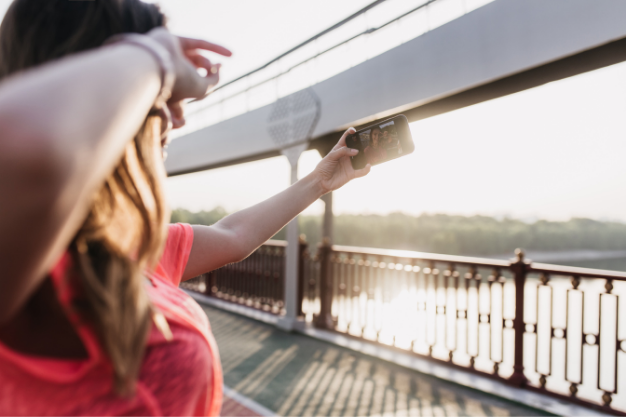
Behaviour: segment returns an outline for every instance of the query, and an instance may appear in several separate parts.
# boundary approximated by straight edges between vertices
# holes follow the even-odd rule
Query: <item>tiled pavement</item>
[[[412,371],[393,364],[298,334],[285,333],[272,326],[203,305],[209,318],[220,350],[225,384],[240,394],[283,416],[358,416],[384,415],[429,416],[534,416],[546,414],[530,408]],[[223,411],[224,415],[243,415],[232,408],[237,406],[226,401]]]

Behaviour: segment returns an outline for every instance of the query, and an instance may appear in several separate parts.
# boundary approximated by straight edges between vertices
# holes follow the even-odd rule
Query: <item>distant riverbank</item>
[[[392,213],[387,215],[337,215],[334,219],[334,243],[342,245],[419,251],[446,254],[489,257],[503,259],[512,258],[515,248],[524,248],[527,258],[540,262],[605,269],[626,270],[626,224],[577,218],[562,222],[540,220],[530,223],[515,219],[498,219],[486,216],[455,216],[443,214],[427,214],[413,216],[402,213]],[[172,221],[211,225],[229,213],[219,207],[209,211],[203,211],[195,213],[179,209],[172,212]],[[322,216],[300,216],[300,228],[313,250],[321,240]],[[284,240],[284,229],[274,237]]]
[[[574,266],[598,269],[605,269],[621,271],[626,271],[626,250],[611,250],[607,251],[589,250],[572,250],[568,251],[543,252],[539,251],[526,251],[525,255],[526,259],[536,262],[560,265]],[[503,259],[508,259],[512,257],[508,254],[500,254],[502,255],[487,256],[490,258]]]

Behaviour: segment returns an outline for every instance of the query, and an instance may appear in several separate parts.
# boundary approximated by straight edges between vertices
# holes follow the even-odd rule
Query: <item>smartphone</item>
[[[352,165],[354,169],[360,169],[365,167],[368,163],[373,166],[388,161],[410,154],[414,151],[414,145],[409,127],[407,118],[403,115],[399,115],[394,117],[357,131],[346,138],[346,145],[350,148],[358,149],[359,153],[351,158]]]

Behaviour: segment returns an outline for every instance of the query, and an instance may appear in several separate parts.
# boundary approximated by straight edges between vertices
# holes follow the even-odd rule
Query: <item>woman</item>
[[[217,349],[202,310],[176,286],[182,281],[246,257],[316,199],[370,170],[353,171],[344,136],[310,175],[265,202],[227,217],[211,227],[167,224],[168,214],[163,198],[162,185],[165,175],[161,154],[169,124],[179,128],[185,123],[181,100],[204,97],[218,81],[219,68],[198,52],[202,49],[229,56],[227,49],[204,41],[173,37],[164,27],[165,18],[155,6],[135,0],[102,0],[83,2],[60,0],[14,0],[0,28],[0,263],[3,273],[0,277],[0,415],[65,415],[84,414],[115,415],[218,415],[221,405],[221,373]],[[206,70],[207,76],[199,76],[197,68]]]
[[[402,154],[402,150],[401,145],[399,140],[398,140],[396,135],[391,135],[388,130],[383,130],[383,147],[385,150],[387,156],[394,157]]]
[[[370,139],[371,145],[364,149],[364,154],[368,163],[373,165],[385,161],[387,158],[387,153],[384,147],[384,142],[382,145],[381,142],[382,130],[378,127],[371,128]]]

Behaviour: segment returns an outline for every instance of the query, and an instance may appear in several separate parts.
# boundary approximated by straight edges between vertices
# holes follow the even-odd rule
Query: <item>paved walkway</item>
[[[529,416],[546,415],[535,410],[406,369],[396,365],[301,335],[285,333],[269,325],[213,308],[204,306],[211,323],[220,351],[224,373],[225,384],[233,390],[281,416],[371,416],[375,415],[432,416]],[[229,414],[229,408],[225,407],[223,415]],[[243,415],[236,411],[230,415]]]

